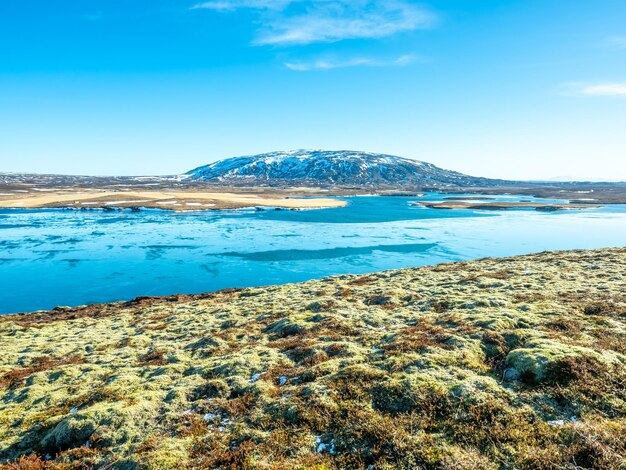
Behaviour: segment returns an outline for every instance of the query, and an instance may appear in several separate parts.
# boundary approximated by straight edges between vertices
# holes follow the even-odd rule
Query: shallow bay
[[[58,210],[1,210],[0,215],[0,313],[7,313],[130,299],[136,296],[204,292],[230,287],[242,287],[294,282],[336,274],[360,273],[493,256],[508,256],[547,250],[594,248],[626,245],[626,206],[615,205],[593,210],[544,213],[530,209],[496,212],[473,210],[442,210],[411,206],[410,202],[444,200],[446,194],[429,194],[424,197],[348,197],[346,208],[299,211],[279,210],[205,211],[178,213],[160,210],[126,211],[118,212]],[[498,196],[497,201],[529,200],[528,196]],[[559,200],[532,199],[537,202],[564,202]]]

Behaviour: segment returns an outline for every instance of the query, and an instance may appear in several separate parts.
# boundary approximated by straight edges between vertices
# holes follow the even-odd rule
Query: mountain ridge
[[[184,175],[189,180],[238,184],[258,184],[275,185],[299,183],[317,185],[399,186],[456,187],[483,186],[494,186],[512,182],[501,180],[470,176],[454,171],[442,169],[430,163],[386,154],[347,150],[332,151],[324,150],[292,150],[229,158],[195,168]]]

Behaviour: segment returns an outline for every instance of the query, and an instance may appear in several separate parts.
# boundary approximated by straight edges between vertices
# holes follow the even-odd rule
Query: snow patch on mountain
[[[297,150],[293,151],[276,152],[252,156],[230,158],[197,168],[185,174],[188,179],[234,184],[267,184],[271,185],[286,184],[382,186],[461,186],[484,185],[493,180],[472,177],[455,172],[439,168],[429,163],[388,155],[364,152],[348,151]]]

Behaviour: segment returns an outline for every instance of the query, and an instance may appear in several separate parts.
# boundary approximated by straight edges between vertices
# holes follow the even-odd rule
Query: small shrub
[[[599,300],[588,304],[583,307],[584,314],[589,315],[613,317],[626,317],[626,306],[618,303],[612,300]]]
[[[373,295],[365,298],[364,303],[369,306],[379,306],[386,309],[391,309],[396,307],[396,304],[393,302],[392,297],[383,295]]]
[[[334,301],[330,300],[325,301],[316,301],[311,303],[307,305],[305,309],[312,312],[317,313],[324,311],[330,311],[338,305]]]
[[[344,356],[348,354],[349,349],[348,345],[341,343],[332,343],[324,348],[326,353],[329,357]]]
[[[221,398],[227,398],[231,393],[230,387],[228,385],[224,380],[218,379],[212,379],[199,386],[195,387],[190,397],[191,402],[202,399]]]
[[[46,356],[42,356],[33,359],[29,367],[14,369],[4,373],[0,377],[0,387],[16,388],[22,385],[25,379],[36,372],[41,372],[54,369],[64,365],[75,364],[82,364],[86,361],[82,358],[73,356],[65,358],[55,359]]]
[[[451,402],[449,394],[445,387],[440,383],[410,376],[408,376],[400,380],[391,379],[375,385],[372,391],[372,401],[375,408],[382,411],[390,412],[394,414],[414,412],[419,414],[424,425],[431,426],[446,415],[451,409]]]
[[[336,295],[337,297],[346,298],[352,297],[353,293],[354,292],[350,289],[346,288],[343,288],[339,290]]]
[[[167,362],[164,355],[168,352],[164,349],[153,349],[144,355],[140,357],[140,363],[144,365],[155,366],[161,366],[166,364]]]
[[[439,299],[432,301],[430,305],[432,310],[437,313],[444,313],[448,311],[452,308],[452,303],[445,299]]]
[[[363,285],[370,284],[376,281],[376,278],[373,276],[367,275],[365,276],[361,276],[354,279],[353,279],[347,283],[350,285],[361,286]]]
[[[566,357],[552,361],[546,366],[544,376],[544,382],[549,385],[556,385],[565,386],[569,384],[573,381],[579,380],[588,375],[590,371],[589,368],[593,370],[595,366],[599,365],[597,360],[593,360],[588,357],[583,356],[581,357]]]
[[[302,322],[289,318],[284,318],[268,326],[263,332],[271,334],[277,338],[283,338],[300,334],[305,331],[305,326]]]
[[[488,330],[483,333],[482,340],[482,348],[487,358],[492,367],[497,367],[501,366],[509,351],[506,339],[499,333]]]
[[[501,270],[497,271],[491,271],[483,273],[483,276],[486,277],[494,279],[504,280],[508,279],[512,277],[512,274],[509,272],[504,270]]]
[[[54,464],[45,460],[41,457],[35,454],[30,454],[32,455],[19,457],[18,459],[13,462],[1,466],[6,470],[69,470],[69,466],[59,465]]]
[[[439,348],[449,350],[455,348],[449,342],[453,337],[447,329],[441,326],[433,324],[432,322],[424,321],[415,326],[407,327],[396,335],[390,343],[383,346],[384,350],[391,353],[402,353],[414,351],[422,352],[430,348]]]

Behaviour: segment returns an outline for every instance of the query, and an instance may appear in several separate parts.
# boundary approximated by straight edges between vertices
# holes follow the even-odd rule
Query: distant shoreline
[[[253,207],[310,208],[342,207],[340,203],[330,197],[365,195],[424,197],[424,193],[445,193],[454,198],[448,201],[484,198],[508,195],[516,195],[563,201],[578,205],[593,205],[626,204],[626,184],[610,183],[562,183],[504,182],[493,185],[436,184],[428,185],[411,184],[407,181],[393,184],[331,184],[322,180],[296,179],[289,181],[260,180],[252,181],[243,179],[239,181],[229,180],[201,181],[183,179],[177,177],[101,177],[50,175],[7,174],[0,173],[0,207],[6,208],[19,207],[31,208],[48,207],[110,207],[117,201],[131,201],[118,204],[121,208],[142,207],[166,208],[174,211],[249,208]],[[290,198],[304,198],[316,202],[294,203]]]
[[[533,209],[539,211],[550,212],[564,210],[585,210],[603,208],[599,205],[566,203],[556,204],[552,204],[529,202],[486,202],[488,201],[473,202],[458,200],[453,200],[449,201],[428,201],[411,203],[414,205],[435,209],[446,210],[468,209],[475,210],[487,210],[498,211],[516,209]]]
[[[0,200],[0,208],[13,209],[61,208],[84,209],[147,208],[170,210],[181,212],[188,211],[234,209],[261,207],[272,207],[288,209],[312,209],[335,208],[346,206],[346,202],[338,199],[309,197],[305,194],[290,196],[274,193],[262,194],[223,192],[163,190],[153,191],[127,191],[103,189],[89,189],[77,188],[72,190],[52,190],[43,194],[39,192],[25,192],[13,193],[10,198],[6,192]]]

